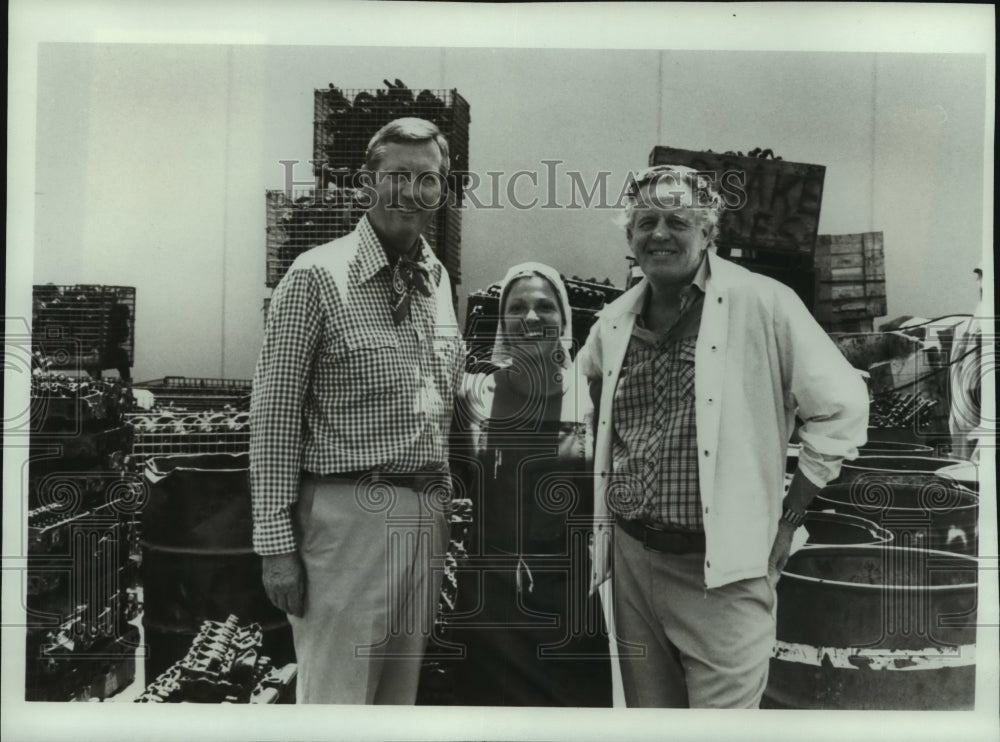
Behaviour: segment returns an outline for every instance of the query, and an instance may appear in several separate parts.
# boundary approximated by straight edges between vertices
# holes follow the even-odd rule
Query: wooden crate
[[[657,145],[649,156],[649,165],[671,164],[686,166],[714,176],[716,185],[728,206],[721,219],[716,243],[721,250],[765,250],[812,254],[818,229],[825,174],[825,166],[727,153],[687,150]]]
[[[827,330],[847,329],[850,324],[883,316],[887,311],[884,261],[883,236],[881,232],[842,235],[821,235],[817,237],[814,258],[816,277],[816,294],[815,317]]]

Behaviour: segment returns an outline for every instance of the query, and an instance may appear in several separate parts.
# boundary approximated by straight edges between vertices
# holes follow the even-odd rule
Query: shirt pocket
[[[456,332],[441,332],[432,339],[434,371],[437,382],[441,388],[442,392],[449,392],[458,384],[463,367],[461,355],[463,348],[461,336]]]
[[[676,350],[675,361],[676,365],[675,374],[679,401],[693,400],[695,393],[695,355],[696,339],[691,338],[679,341]]]
[[[392,397],[403,393],[412,387],[409,370],[403,358],[404,354],[399,338],[390,332],[379,330],[368,330],[350,333],[345,336],[338,353],[333,354],[331,360],[335,367],[335,373],[339,380],[338,386],[350,399],[368,399]]]

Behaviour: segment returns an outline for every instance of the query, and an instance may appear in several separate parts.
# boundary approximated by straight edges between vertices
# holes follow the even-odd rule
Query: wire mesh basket
[[[249,396],[251,392],[252,381],[243,379],[203,378],[198,377],[169,376],[159,379],[135,383],[132,388],[146,390],[152,392],[155,398],[155,409],[166,407],[189,410],[222,410],[227,407],[243,409],[248,408]]]
[[[363,167],[368,141],[383,126],[396,118],[407,117],[422,118],[436,124],[449,143],[451,170],[456,173],[468,170],[470,109],[467,101],[454,89],[443,89],[412,91],[398,79],[392,82],[385,80],[386,87],[381,89],[340,89],[331,84],[329,88],[314,90],[314,161],[320,187],[325,187],[339,178],[337,170],[353,174]]]
[[[357,190],[333,187],[319,190],[307,189],[289,191],[271,190],[266,192],[266,286],[272,288],[278,284],[296,258],[305,251],[348,234],[352,231],[365,213],[364,202]],[[436,213],[424,231],[424,235],[435,254],[447,269],[453,287],[460,283],[461,229],[461,213],[457,206],[455,193],[449,193],[447,204]]]
[[[161,410],[126,414],[126,420],[133,428],[132,464],[140,470],[152,458],[164,456],[206,454],[244,454],[249,452],[250,429],[248,412],[235,410],[215,410],[183,411]]]
[[[34,350],[48,359],[50,368],[59,369],[75,368],[84,369],[130,368],[134,361],[134,327],[136,294],[135,287],[95,285],[65,285],[45,284],[33,286],[32,339]]]

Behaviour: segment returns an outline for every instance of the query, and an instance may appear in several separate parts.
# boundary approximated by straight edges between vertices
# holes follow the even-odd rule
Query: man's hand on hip
[[[288,614],[298,617],[303,615],[305,595],[305,575],[298,552],[291,552],[286,554],[262,556],[263,584],[268,598],[277,608]]]
[[[770,552],[768,564],[768,579],[772,587],[776,585],[790,555],[794,538],[797,528],[783,519],[779,521],[777,533]],[[801,469],[797,469],[793,477],[786,495],[781,506],[796,513],[804,513],[821,488],[806,477]]]

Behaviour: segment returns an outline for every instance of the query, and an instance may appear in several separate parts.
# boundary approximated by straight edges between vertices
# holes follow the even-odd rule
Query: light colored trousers
[[[409,489],[384,485],[367,491],[355,482],[303,475],[295,519],[307,583],[303,617],[289,616],[298,664],[297,702],[335,704],[414,704],[416,697],[423,654],[432,629],[442,578],[441,564],[448,542],[447,522],[439,500]]]
[[[749,579],[706,590],[703,571],[704,553],[676,555],[647,550],[642,543],[615,527],[614,608],[624,695],[628,707],[757,708],[766,686],[770,659],[775,641],[775,592],[764,577]]]

